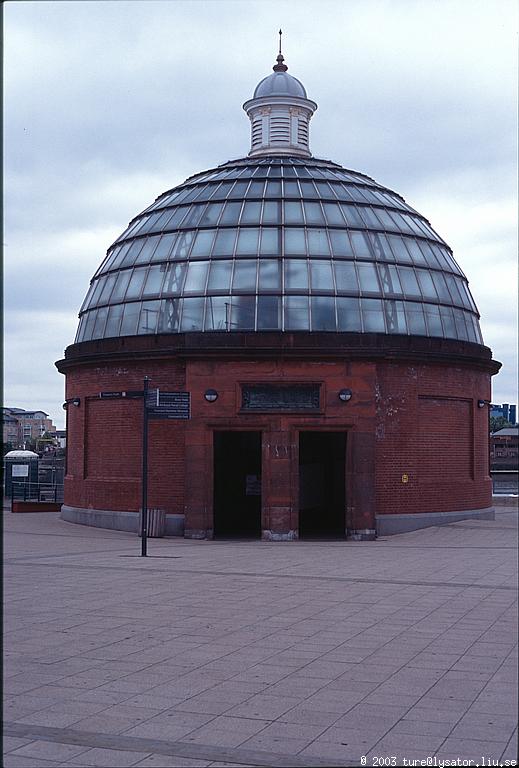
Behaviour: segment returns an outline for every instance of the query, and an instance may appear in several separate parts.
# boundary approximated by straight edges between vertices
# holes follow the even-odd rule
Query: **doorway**
[[[345,486],[346,433],[340,432],[309,431],[299,433],[299,534],[301,538],[345,538],[346,525],[345,514],[346,501]]]
[[[214,537],[261,538],[261,432],[234,431],[214,432]]]

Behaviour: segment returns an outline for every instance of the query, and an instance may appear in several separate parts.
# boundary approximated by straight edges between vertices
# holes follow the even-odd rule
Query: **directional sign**
[[[149,418],[160,419],[190,419],[190,392],[164,392],[157,390],[148,390],[146,397],[146,410]]]
[[[99,397],[102,399],[109,399],[130,398],[130,399],[143,397],[143,390],[138,391],[108,391],[99,393]]]

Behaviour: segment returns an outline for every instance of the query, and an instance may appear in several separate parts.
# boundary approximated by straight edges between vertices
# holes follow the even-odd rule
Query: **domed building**
[[[317,107],[298,80],[289,74],[280,51],[273,73],[262,80],[244,108],[251,122],[251,149],[247,156],[200,173],[164,193],[136,217],[113,244],[93,278],[81,309],[76,339],[56,366],[66,377],[68,452],[63,517],[69,521],[135,531],[141,502],[143,382],[147,376],[151,390],[170,394],[179,407],[170,417],[149,420],[148,506],[166,510],[167,533],[196,538],[239,535],[282,541],[313,536],[361,539],[472,517],[492,517],[492,487],[489,475],[488,410],[491,377],[500,367],[482,341],[478,313],[465,276],[447,244],[401,196],[363,174],[311,156],[308,125]]]

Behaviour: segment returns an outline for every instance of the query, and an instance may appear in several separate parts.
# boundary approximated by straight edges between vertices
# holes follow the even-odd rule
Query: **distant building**
[[[510,424],[515,425],[516,423],[516,404],[503,403],[503,405],[491,404],[490,409],[490,416],[498,418],[501,417],[505,418]]]
[[[4,445],[8,443],[14,447],[18,447],[19,441],[19,424],[17,419],[9,413],[6,413],[6,409],[3,409],[3,443]]]
[[[25,443],[32,442],[41,437],[47,432],[55,432],[56,428],[48,414],[41,410],[32,410],[28,411],[24,409],[11,407],[3,407],[3,444],[9,443],[15,448],[23,448]]]
[[[490,449],[491,467],[495,470],[499,469],[504,470],[508,469],[513,470],[518,468],[519,454],[519,426],[505,427],[491,435],[491,444]]]

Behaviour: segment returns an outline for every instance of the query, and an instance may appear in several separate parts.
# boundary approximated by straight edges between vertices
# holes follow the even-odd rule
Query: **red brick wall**
[[[126,362],[122,365],[82,366],[67,374],[66,397],[81,397],[81,407],[68,406],[68,450],[67,473],[65,480],[65,503],[72,506],[100,509],[137,511],[141,505],[142,428],[142,400],[99,400],[100,391],[142,390],[145,374],[150,378],[150,387],[158,387],[164,390],[183,390],[185,386],[185,367],[183,362],[170,361]],[[149,485],[148,502],[150,507],[157,506],[171,513],[182,513],[184,508],[184,439],[185,423],[177,421],[150,421],[148,462],[149,470]]]
[[[488,476],[487,408],[478,409],[477,399],[490,399],[490,374],[454,365],[359,361],[231,360],[176,360],[166,357],[145,362],[128,360],[123,363],[78,366],[68,372],[66,398],[81,397],[81,406],[68,409],[68,471],[65,487],[65,503],[73,506],[119,510],[139,510],[140,504],[142,401],[98,400],[99,391],[142,389],[143,375],[150,376],[150,387],[191,391],[193,417],[188,421],[151,421],[149,435],[149,504],[177,513],[186,512],[186,524],[194,530],[212,529],[213,430],[238,428],[263,431],[263,522],[287,531],[298,527],[298,432],[310,429],[347,431],[347,510],[349,528],[373,528],[375,514],[428,512],[483,508],[491,505],[491,482]],[[322,382],[323,409],[321,414],[240,414],[240,382]],[[351,402],[341,403],[337,392],[346,386],[354,392]],[[203,395],[207,388],[215,388],[220,395],[215,403],[206,402]],[[286,445],[286,455],[272,459],[270,445]]]
[[[479,399],[490,400],[490,377],[487,373],[449,365],[409,365],[401,363],[388,363],[378,365],[376,465],[376,502],[377,514],[451,511],[491,507],[491,481],[488,474],[488,409],[476,407]],[[407,475],[408,482],[402,482],[403,475]]]

